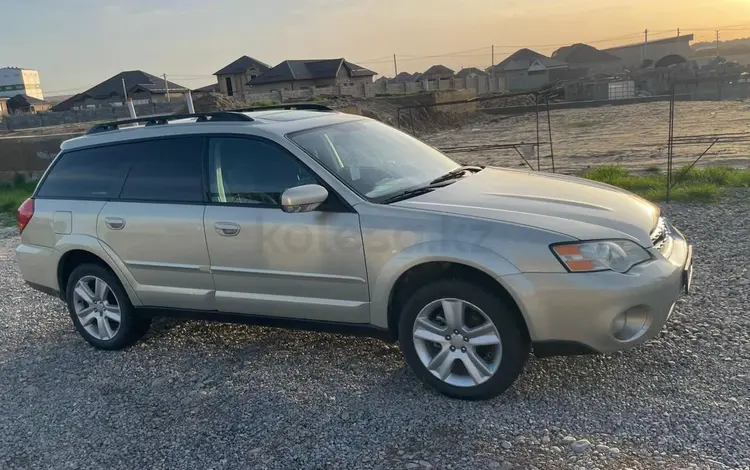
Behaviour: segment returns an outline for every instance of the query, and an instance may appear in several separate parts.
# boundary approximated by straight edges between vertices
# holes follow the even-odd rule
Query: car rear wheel
[[[491,292],[460,280],[447,280],[431,283],[416,291],[406,303],[402,312],[399,327],[399,341],[407,363],[422,380],[442,393],[453,397],[467,399],[484,399],[498,395],[511,386],[522,371],[529,352],[529,345],[518,319],[505,300]]]
[[[86,264],[76,267],[69,277],[66,292],[66,297],[69,313],[77,330],[87,342],[99,349],[115,350],[127,347],[144,335],[150,326],[150,319],[137,317],[126,293],[117,278],[108,270],[96,264]]]

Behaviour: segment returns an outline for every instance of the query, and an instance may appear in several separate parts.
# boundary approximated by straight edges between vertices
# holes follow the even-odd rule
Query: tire
[[[522,372],[529,354],[530,344],[516,314],[503,298],[491,292],[461,280],[443,280],[431,283],[417,290],[404,304],[399,321],[399,343],[406,361],[415,374],[427,384],[443,394],[456,398],[471,400],[487,399],[501,394],[511,386]],[[434,364],[442,362],[429,362],[430,358],[436,359],[440,353],[450,363],[448,376],[441,379],[438,375],[445,374],[445,368],[438,367],[434,374],[424,362]],[[447,319],[452,318],[466,318],[467,322],[462,322],[458,336],[448,329]],[[462,305],[468,314],[457,316],[445,314],[445,310],[455,310],[451,305]],[[440,327],[441,314],[445,329],[429,329],[435,326]],[[494,343],[499,337],[499,344],[481,345],[476,343]],[[415,332],[418,327],[421,338],[415,338]],[[430,335],[428,340],[424,340],[424,335]],[[488,326],[489,320],[495,328]],[[478,356],[482,362],[475,361]],[[475,374],[469,372],[470,366]],[[466,324],[470,321],[477,325]],[[414,324],[420,318],[419,325]]]
[[[74,269],[69,277],[66,289],[66,301],[71,318],[76,329],[87,342],[96,348],[106,350],[119,350],[130,346],[144,335],[150,327],[151,319],[137,316],[126,292],[115,275],[103,266],[95,264],[82,264]],[[102,281],[106,288],[102,288],[103,295],[96,296],[98,281]],[[88,286],[88,291],[76,290],[80,281]],[[116,313],[115,307],[119,307],[119,322],[115,321]],[[103,301],[95,300],[102,297]]]

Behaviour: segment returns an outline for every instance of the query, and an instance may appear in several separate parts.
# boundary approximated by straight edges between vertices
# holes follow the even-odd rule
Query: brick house
[[[20,113],[34,114],[38,112],[48,111],[51,107],[51,103],[25,94],[18,94],[7,100],[7,110],[9,114],[22,114]]]
[[[213,74],[217,77],[219,92],[228,96],[243,95],[247,83],[269,70],[270,66],[254,58],[244,55]]]
[[[251,93],[264,93],[283,90],[301,90],[316,87],[345,86],[353,86],[372,83],[375,72],[347,61],[341,57],[337,59],[309,60],[289,60],[282,62],[248,83]]]
[[[165,102],[169,100],[181,99],[189,89],[172,82],[167,82],[163,79],[139,70],[122,72],[89,89],[70,98],[52,107],[52,111],[65,111],[73,109],[80,109],[124,106],[126,102],[124,88],[127,92],[127,97],[133,100],[134,105]]]

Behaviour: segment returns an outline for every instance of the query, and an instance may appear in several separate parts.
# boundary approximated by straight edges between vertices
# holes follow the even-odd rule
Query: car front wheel
[[[399,323],[399,341],[406,360],[411,368],[422,380],[442,393],[453,397],[467,399],[484,399],[498,395],[511,386],[522,371],[529,352],[529,345],[518,319],[505,299],[479,287],[460,280],[447,280],[431,283],[417,290],[405,304]]]

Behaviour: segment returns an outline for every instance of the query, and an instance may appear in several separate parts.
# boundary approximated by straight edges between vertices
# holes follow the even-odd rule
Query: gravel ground
[[[734,192],[715,205],[671,205],[667,211],[696,245],[695,294],[681,300],[674,316],[658,338],[632,351],[604,356],[531,360],[522,378],[506,395],[486,402],[464,402],[446,398],[424,387],[406,368],[397,347],[374,340],[245,326],[159,320],[144,340],[125,352],[103,352],[92,349],[75,333],[61,302],[25,288],[13,259],[17,236],[0,241],[0,368],[0,468],[215,469],[238,468],[280,469],[379,468],[429,469],[580,468],[750,468],[750,275],[747,264],[750,247],[750,192]]]

